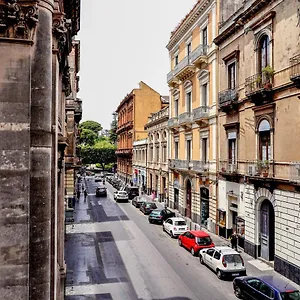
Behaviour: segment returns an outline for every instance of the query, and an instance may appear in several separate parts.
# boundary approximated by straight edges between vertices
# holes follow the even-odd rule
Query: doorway
[[[186,185],[186,207],[185,216],[189,218],[191,218],[191,195],[192,197],[191,188],[191,183],[189,179],[188,178]]]
[[[179,204],[179,190],[176,188],[174,188],[174,206],[173,208],[177,210],[178,210]]]
[[[272,203],[268,200],[267,199],[262,202],[261,206],[260,217],[260,245],[261,247],[260,252],[260,256],[264,259],[269,261],[273,261],[274,260],[274,256],[275,240],[274,242],[275,234],[275,220],[274,209]]]
[[[207,221],[209,217],[209,191],[207,188],[203,187],[201,188],[200,189],[200,194],[201,212],[201,226],[202,224],[205,228],[207,225]]]

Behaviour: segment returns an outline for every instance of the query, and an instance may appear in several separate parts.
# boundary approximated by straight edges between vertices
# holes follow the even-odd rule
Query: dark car
[[[153,202],[142,202],[141,206],[140,204],[140,209],[146,216],[146,214],[148,215],[155,209],[157,209],[157,207],[155,203]]]
[[[234,279],[233,284],[234,292],[237,298],[248,300],[300,300],[300,292],[293,286],[287,281],[275,276],[271,275],[265,275],[254,277],[252,276],[238,277]]]
[[[156,209],[151,212],[148,218],[149,223],[155,223],[162,224],[163,222],[164,221],[169,218],[175,217],[175,213],[171,211],[168,209]]]
[[[135,196],[137,197],[134,197],[132,201],[132,206],[133,204],[136,208],[140,208],[140,205],[144,202],[146,201],[144,197],[139,196]]]
[[[125,190],[127,191],[128,195],[130,200],[137,196],[139,196],[139,188],[134,186],[127,186]]]
[[[104,196],[105,198],[107,195],[107,189],[105,187],[101,186],[102,187],[97,187],[96,190],[96,197]]]

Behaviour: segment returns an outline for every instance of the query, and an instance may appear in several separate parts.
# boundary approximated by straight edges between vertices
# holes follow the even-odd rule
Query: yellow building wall
[[[192,35],[192,51],[196,49],[199,46],[200,42],[200,27],[198,26],[193,30]]]
[[[146,138],[148,134],[144,129],[144,127],[148,120],[148,118],[151,113],[159,111],[161,108],[161,103],[160,94],[143,82],[140,82],[140,86],[139,89],[135,89],[134,92],[135,97],[134,104],[134,133],[133,140],[138,140]]]
[[[192,148],[193,146],[192,152],[192,156],[193,160],[200,160],[200,146],[199,131],[196,127],[192,132],[193,133],[193,137]]]

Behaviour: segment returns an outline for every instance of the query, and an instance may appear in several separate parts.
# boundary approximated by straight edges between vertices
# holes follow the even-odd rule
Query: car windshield
[[[230,263],[242,263],[242,260],[239,254],[227,254],[229,255],[224,255],[224,258],[225,262]]]
[[[127,195],[127,192],[121,192],[123,191],[119,192],[119,194],[123,195]]]
[[[146,206],[148,208],[157,208],[156,204],[154,203],[147,203]]]
[[[184,221],[175,221],[175,226],[185,226],[186,224],[186,222]]]
[[[154,211],[156,210],[152,211],[151,215],[156,215],[154,216],[160,215],[160,211]]]
[[[286,291],[288,292],[283,292],[280,294],[282,299],[283,300],[300,300],[300,292],[298,291]]]
[[[196,240],[197,244],[200,245],[209,245],[213,242],[212,241],[210,237],[197,237]]]

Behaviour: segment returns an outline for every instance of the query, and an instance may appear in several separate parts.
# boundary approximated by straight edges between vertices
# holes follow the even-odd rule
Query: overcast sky
[[[92,0],[81,0],[81,28],[77,37],[81,42],[80,91],[78,95],[83,100],[83,120],[94,120],[100,122],[105,129],[109,129],[113,114],[119,103],[133,88],[137,88],[139,82],[143,81],[162,95],[168,95],[168,87],[166,81],[166,77],[169,70],[169,61],[168,52],[165,46],[168,42],[170,33],[195,4],[196,0]]]

